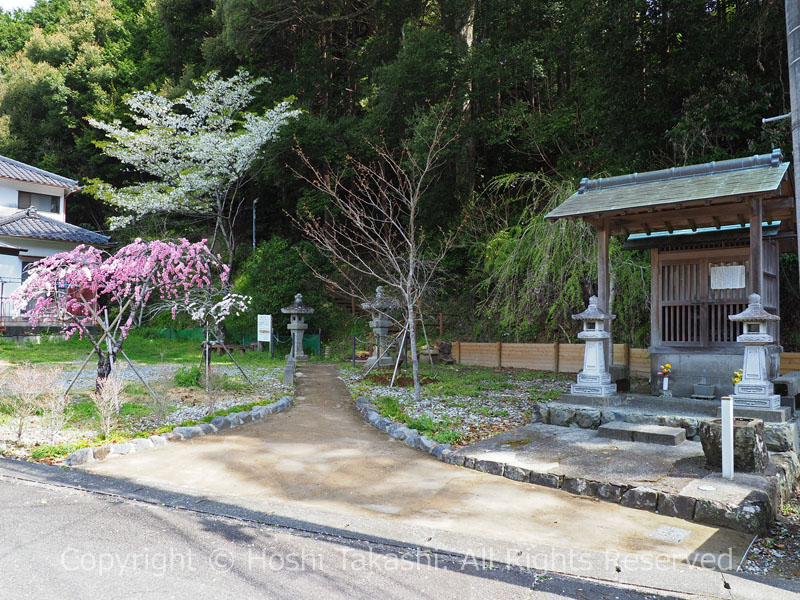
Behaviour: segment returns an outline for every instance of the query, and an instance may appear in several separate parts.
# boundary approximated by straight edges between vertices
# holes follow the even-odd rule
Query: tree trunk
[[[102,386],[106,379],[110,376],[116,356],[116,352],[99,352],[98,357],[96,383],[96,392],[100,393]]]
[[[421,389],[419,375],[419,364],[416,339],[415,307],[410,302],[407,306],[408,316],[408,327],[409,337],[412,359],[412,370],[414,386],[414,399],[417,404],[421,399]]]

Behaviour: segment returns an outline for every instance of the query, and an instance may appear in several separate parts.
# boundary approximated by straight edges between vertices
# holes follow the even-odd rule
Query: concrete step
[[[597,431],[597,436],[627,441],[676,446],[686,441],[684,428],[632,423],[617,421],[610,421],[600,426]]]

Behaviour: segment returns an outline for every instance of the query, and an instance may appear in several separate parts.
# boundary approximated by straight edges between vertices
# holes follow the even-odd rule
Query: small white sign
[[[715,266],[710,268],[710,279],[711,289],[740,289],[746,287],[746,274],[744,265],[734,265],[732,266]]]
[[[257,342],[268,342],[271,340],[272,328],[272,314],[266,315],[259,314],[257,317]]]

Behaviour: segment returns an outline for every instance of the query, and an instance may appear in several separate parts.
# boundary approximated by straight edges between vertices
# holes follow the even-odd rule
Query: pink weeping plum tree
[[[98,387],[108,377],[130,331],[141,324],[146,314],[145,308],[152,301],[171,303],[173,319],[180,305],[188,303],[191,291],[215,285],[223,288],[228,284],[229,268],[208,247],[205,240],[194,243],[181,239],[174,241],[144,241],[138,239],[111,254],[82,245],[67,253],[60,253],[38,261],[30,268],[28,278],[13,295],[17,306],[28,309],[25,315],[33,325],[55,318],[63,322],[62,332],[67,340],[76,333],[90,341],[98,358],[97,369]]]

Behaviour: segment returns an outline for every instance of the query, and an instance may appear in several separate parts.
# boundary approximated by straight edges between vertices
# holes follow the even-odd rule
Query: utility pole
[[[256,204],[258,204],[258,197],[253,200],[253,252],[257,251],[256,250]]]
[[[800,195],[797,190],[800,185],[800,3],[796,0],[785,0],[786,25],[787,37],[787,49],[791,110],[791,125],[793,152],[793,163],[795,190],[795,218],[797,231],[798,263],[800,267]],[[797,275],[800,276],[800,268]]]

